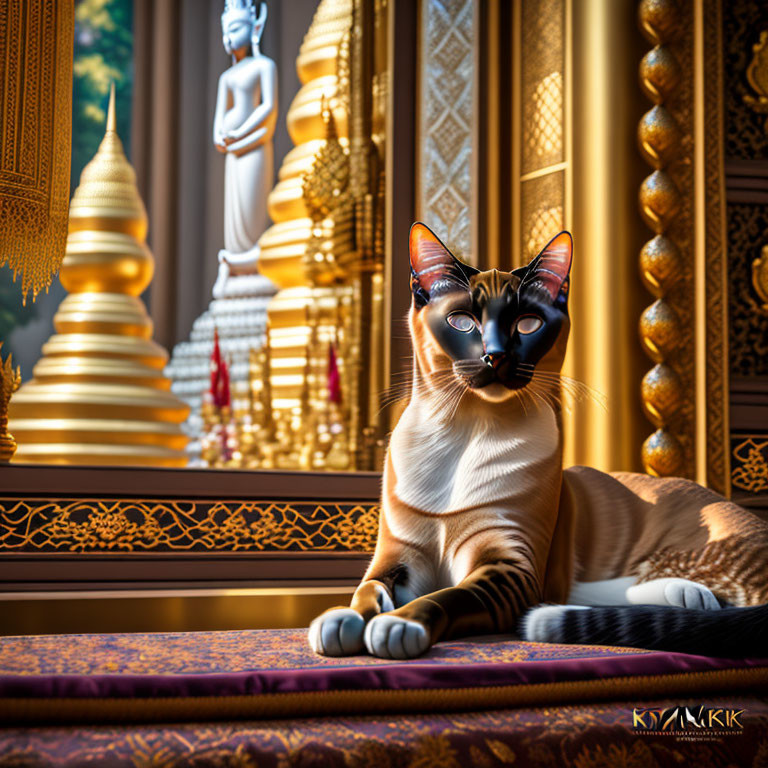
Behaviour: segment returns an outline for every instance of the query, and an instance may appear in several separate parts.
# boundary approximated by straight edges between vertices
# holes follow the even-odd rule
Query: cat
[[[408,320],[414,350],[412,396],[391,434],[384,470],[380,524],[374,556],[348,607],[330,609],[311,622],[308,641],[317,653],[336,656],[367,652],[381,658],[416,658],[439,640],[514,632],[519,626],[524,640],[628,645],[719,655],[765,655],[768,642],[768,566],[768,523],[689,479],[660,479],[633,473],[606,473],[585,467],[561,468],[560,390],[575,385],[560,375],[569,331],[568,298],[573,245],[570,233],[558,233],[528,265],[510,272],[482,271],[458,261],[426,225],[416,222],[409,233],[412,302]]]

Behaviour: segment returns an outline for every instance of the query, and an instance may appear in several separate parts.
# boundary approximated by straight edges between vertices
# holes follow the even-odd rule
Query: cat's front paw
[[[424,653],[430,646],[429,634],[425,626],[416,621],[402,618],[395,615],[384,613],[373,618],[365,628],[364,637],[364,643],[370,653],[381,658],[396,659],[405,659],[414,658]]]
[[[363,637],[365,626],[364,618],[356,611],[350,608],[329,609],[312,621],[309,628],[308,637],[310,645],[316,653],[328,656],[343,656],[359,654],[364,648]]]

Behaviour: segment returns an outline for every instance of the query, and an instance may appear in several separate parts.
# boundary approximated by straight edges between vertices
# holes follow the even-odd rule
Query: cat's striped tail
[[[521,636],[527,641],[573,644],[617,645],[719,657],[768,657],[768,605],[743,608],[725,608],[713,611],[698,610],[674,607],[645,605],[581,608],[576,606],[546,605],[532,609],[523,616],[520,627]]]

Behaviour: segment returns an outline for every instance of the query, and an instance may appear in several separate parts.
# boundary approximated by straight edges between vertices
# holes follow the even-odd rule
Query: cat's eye
[[[468,333],[477,328],[477,322],[473,316],[467,313],[461,312],[455,312],[447,317],[448,323],[455,329],[465,333]]]
[[[541,319],[533,315],[528,315],[518,319],[517,324],[517,330],[520,334],[527,335],[536,331],[541,327],[543,323]]]

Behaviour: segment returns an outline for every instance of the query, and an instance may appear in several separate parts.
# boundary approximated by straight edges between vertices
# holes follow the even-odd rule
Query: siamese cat
[[[410,233],[412,303],[408,318],[414,353],[412,396],[391,436],[384,469],[382,514],[375,553],[349,607],[330,609],[311,622],[308,639],[315,652],[336,657],[366,651],[381,658],[404,659],[420,656],[435,642],[465,636],[520,632],[525,640],[626,645],[725,656],[768,656],[768,591],[768,523],[709,490],[685,479],[659,479],[632,473],[606,473],[585,467],[561,468],[560,389],[573,384],[560,375],[569,330],[568,301],[572,235],[562,231],[527,266],[510,272],[480,271],[459,261],[424,224],[416,223]]]

